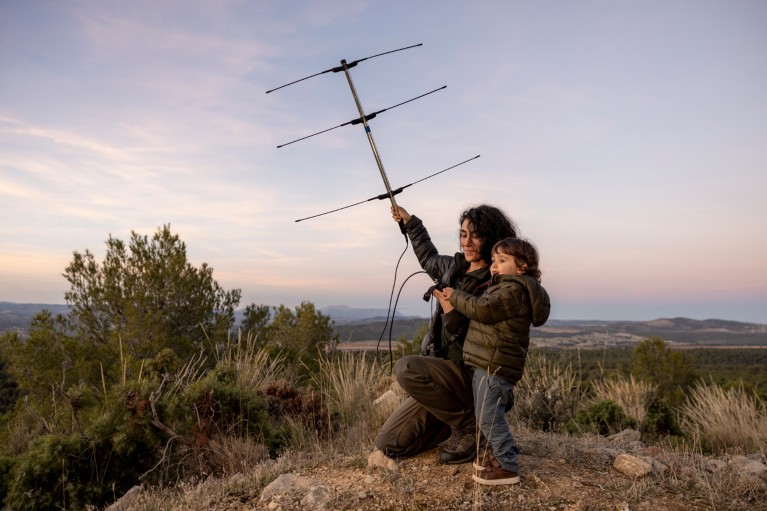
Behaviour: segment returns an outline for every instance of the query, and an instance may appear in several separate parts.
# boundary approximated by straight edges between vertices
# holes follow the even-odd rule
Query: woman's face
[[[475,233],[473,227],[468,219],[464,219],[461,225],[460,234],[460,245],[465,257],[468,262],[477,264],[484,263],[481,254],[482,239]]]

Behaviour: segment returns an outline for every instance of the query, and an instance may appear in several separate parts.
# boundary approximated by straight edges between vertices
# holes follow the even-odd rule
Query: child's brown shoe
[[[520,483],[520,476],[515,472],[505,470],[494,456],[488,450],[483,457],[481,468],[478,468],[478,465],[475,461],[474,466],[477,470],[477,473],[472,475],[473,480],[480,484],[493,486],[500,485],[511,485]]]

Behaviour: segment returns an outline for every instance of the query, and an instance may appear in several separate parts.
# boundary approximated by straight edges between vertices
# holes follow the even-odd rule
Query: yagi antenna
[[[383,194],[345,206],[307,217],[295,220],[295,222],[299,222],[322,216],[345,209],[374,200],[383,200],[389,197],[387,194]],[[392,195],[396,195],[402,192],[406,188],[459,166],[469,162],[480,157],[480,155],[471,158],[437,172],[436,172],[416,181],[398,188],[392,191]]]
[[[343,72],[346,78],[358,112],[359,117],[340,125],[317,132],[278,146],[280,148],[340,127],[348,125],[362,124],[387,193],[354,204],[316,215],[296,220],[298,222],[344,209],[375,199],[383,200],[388,197],[393,207],[397,206],[394,196],[413,184],[419,182],[456,167],[479,157],[477,156],[436,173],[408,185],[392,190],[367,120],[375,118],[378,114],[410,102],[446,88],[444,86],[390,107],[366,115],[363,108],[350,74],[349,69],[366,60],[385,55],[421,46],[420,42],[417,44],[385,52],[349,62],[344,59],[340,60],[340,66],[336,66],[288,83],[267,91],[269,93],[317,76],[328,73]],[[401,232],[405,234],[404,222],[400,220],[399,225]]]
[[[344,61],[342,60],[342,65],[334,67],[318,73],[293,81],[270,90],[266,91],[267,94],[305,80],[324,74],[331,72],[336,73],[344,70]],[[422,46],[422,43],[413,45],[381,53],[360,59],[354,61],[346,64],[346,69],[354,67],[359,63],[373,58],[417,47]]]
[[[286,146],[312,137],[344,126],[360,124],[364,120],[361,118],[355,118],[350,121],[300,138],[277,146],[278,149]],[[392,106],[372,113],[365,116],[365,121],[373,119],[379,114],[400,106],[411,102],[446,88],[446,85],[415,97]]]

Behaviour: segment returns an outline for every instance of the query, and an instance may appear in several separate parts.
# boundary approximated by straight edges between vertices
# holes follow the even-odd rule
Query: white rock
[[[641,432],[631,429],[626,429],[622,431],[613,435],[607,437],[607,439],[614,442],[623,443],[629,443],[639,441],[641,437]]]
[[[712,459],[705,462],[704,467],[708,472],[712,473],[716,473],[721,471],[727,467],[727,463],[722,460],[718,459]]]
[[[129,490],[117,501],[108,507],[105,511],[126,511],[132,508],[132,507],[137,501],[143,493],[143,486],[139,485],[135,485]]]
[[[599,447],[595,450],[597,451],[607,455],[608,456],[612,457],[617,456],[624,453],[625,452],[624,450],[605,447]]]
[[[397,462],[393,459],[388,457],[380,450],[374,450],[368,457],[367,464],[368,468],[376,467],[380,467],[393,472],[398,472],[398,466]]]
[[[306,507],[322,508],[327,501],[331,498],[331,492],[326,486],[321,485],[311,487],[301,502]]]
[[[273,481],[265,487],[261,494],[260,501],[263,502],[270,500],[275,496],[285,493],[293,489],[310,489],[314,487],[321,486],[322,482],[290,473],[286,473],[279,476]]]
[[[627,454],[620,454],[614,459],[613,467],[620,472],[630,477],[637,478],[643,477],[653,471],[652,465],[637,457]]]
[[[729,463],[739,472],[748,476],[762,478],[767,480],[767,466],[759,461],[752,460],[744,456],[734,456]]]
[[[399,401],[399,397],[393,390],[388,390],[382,394],[372,402],[376,405],[391,403],[396,403]]]

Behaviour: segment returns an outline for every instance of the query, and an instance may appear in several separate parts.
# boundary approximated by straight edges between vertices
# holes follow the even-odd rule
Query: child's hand
[[[450,303],[449,299],[453,292],[453,288],[445,288],[441,291],[437,289],[433,290],[433,295],[439,302],[444,312],[447,313],[453,310],[453,307]]]

